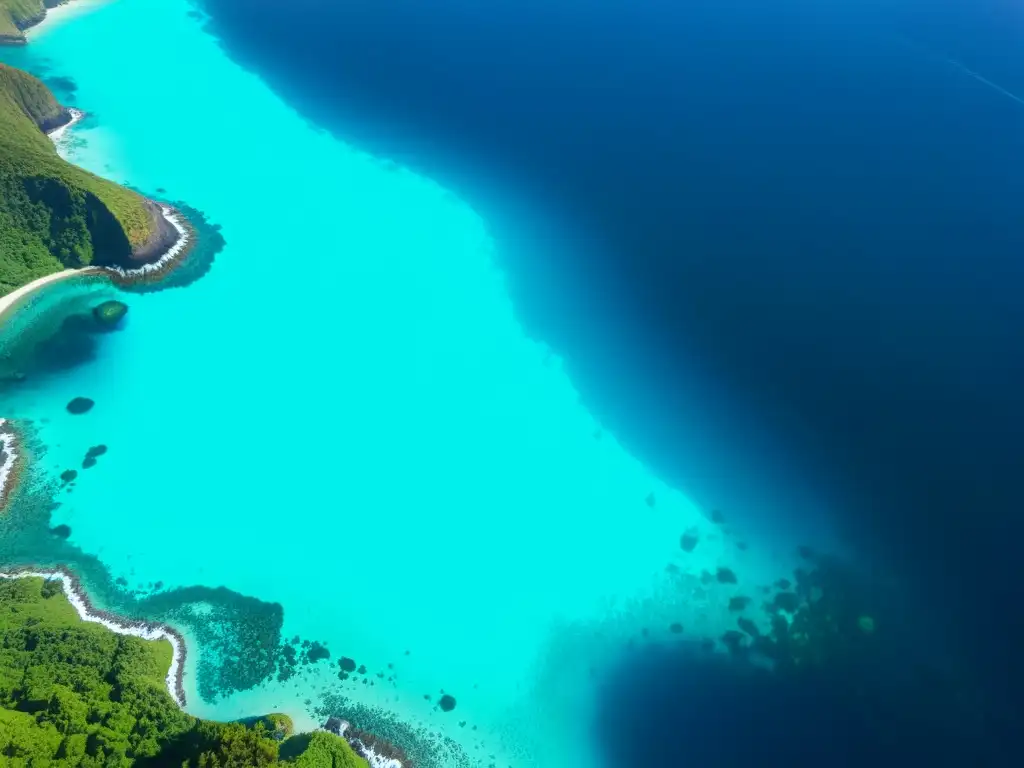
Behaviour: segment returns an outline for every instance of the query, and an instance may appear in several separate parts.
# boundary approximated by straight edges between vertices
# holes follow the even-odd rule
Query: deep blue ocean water
[[[132,299],[128,328],[102,342],[97,363],[4,400],[5,415],[37,419],[48,472],[60,472],[90,443],[109,440],[112,452],[54,510],[103,604],[160,617],[161,581],[181,622],[237,604],[202,590],[224,586],[283,611],[282,633],[318,640],[402,677],[386,694],[346,684],[345,696],[455,741],[474,761],[491,748],[529,764],[531,750],[564,762],[582,731],[613,765],[865,764],[892,761],[1001,765],[1000,736],[1013,733],[1020,629],[1014,617],[1024,421],[1019,257],[1024,61],[1016,51],[1024,15],[1009,3],[625,2],[350,2],[205,0],[209,21],[191,19],[180,0],[117,0],[11,54],[11,62],[76,84],[75,103],[94,112],[69,156],[93,170],[197,206],[223,228],[228,244],[208,276],[191,288]],[[902,622],[882,625],[892,650],[872,668],[833,672],[866,681],[867,710],[827,678],[782,685],[698,647],[734,619],[722,606],[734,588],[697,584],[700,567],[735,566],[745,592],[784,572],[796,541],[851,555],[861,570],[891,583]],[[901,675],[929,656],[948,658],[999,716],[964,730],[985,733],[996,755],[962,751],[929,709],[950,699],[906,695]],[[190,704],[199,713],[232,718],[330,693],[335,670]],[[126,82],[141,90],[146,70],[124,74],[122,56],[146,56],[147,47],[166,48],[161,73],[176,74],[194,112],[152,118],[123,92]],[[266,314],[286,267],[338,278],[297,282],[287,295],[302,311]],[[179,452],[190,482],[164,485],[163,451],[186,423],[192,440]],[[453,685],[474,736],[420,697]],[[689,524],[702,526],[697,564],[681,559],[677,536]],[[63,401],[97,391],[97,411],[84,421],[67,418]],[[202,635],[192,639],[205,654],[230,653]],[[135,597],[102,592],[116,574]],[[690,580],[658,579],[668,561]],[[667,627],[684,612],[685,642]],[[152,410],[153,391],[173,390]]]
[[[1019,587],[1024,430],[1024,304],[1020,299],[1024,226],[1018,212],[1024,189],[1024,81],[1024,11],[1008,0],[858,2],[642,1],[439,3],[299,0],[289,6],[292,25],[283,25],[276,3],[207,0],[216,31],[231,54],[266,78],[305,114],[338,134],[423,170],[468,195],[514,248],[502,249],[520,316],[531,333],[560,350],[585,401],[632,450],[673,482],[713,498],[749,523],[814,525],[829,516],[858,549],[912,582],[921,609],[965,652],[992,690],[1008,692],[1019,670],[1019,630],[1006,613]],[[772,501],[772,521],[749,503],[752,496]],[[727,473],[746,469],[743,484]]]

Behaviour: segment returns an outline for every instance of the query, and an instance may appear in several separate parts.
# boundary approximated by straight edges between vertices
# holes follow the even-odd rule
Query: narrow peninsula
[[[72,112],[61,105],[40,80],[18,69],[0,64],[0,296],[41,278],[70,269],[106,267],[112,277],[122,279],[135,273],[153,275],[152,265],[165,265],[168,254],[175,260],[184,256],[191,229],[181,216],[131,190],[81,169],[61,158],[47,133],[60,128],[73,119]]]

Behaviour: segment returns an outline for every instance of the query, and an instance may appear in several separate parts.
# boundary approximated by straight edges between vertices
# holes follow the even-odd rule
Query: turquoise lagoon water
[[[495,244],[471,206],[422,177],[340,142],[306,122],[261,81],[228,59],[186,0],[115,0],[38,33],[25,50],[3,52],[9,63],[75,80],[74,103],[92,113],[62,147],[69,159],[105,176],[202,210],[227,239],[209,274],[187,288],[130,296],[126,330],[102,338],[95,361],[4,395],[3,416],[32,421],[40,448],[33,472],[43,481],[80,464],[88,446],[103,443],[110,451],[59,496],[50,524],[68,524],[74,549],[125,588],[110,604],[193,586],[221,587],[283,608],[279,634],[324,643],[332,657],[242,691],[203,689],[203,677],[225,662],[212,649],[227,626],[205,633],[189,630],[188,709],[201,716],[228,718],[285,710],[309,728],[321,722],[324,695],[363,726],[404,723],[441,748],[430,754],[436,764],[583,765],[595,670],[621,653],[627,639],[713,638],[736,625],[726,601],[791,572],[795,540],[743,547],[698,504],[658,481],[588,415],[555,353],[523,335],[494,262]],[[116,292],[112,287],[69,285],[47,291],[45,305]],[[85,416],[69,416],[63,405],[74,396],[93,397],[97,406]],[[734,568],[740,584],[701,583],[701,572]],[[344,654],[368,671],[341,681],[337,661]],[[186,610],[197,623],[211,607],[194,594]],[[682,552],[679,536],[690,529],[701,539],[693,553]],[[456,710],[442,713],[437,703],[442,690],[457,697]]]

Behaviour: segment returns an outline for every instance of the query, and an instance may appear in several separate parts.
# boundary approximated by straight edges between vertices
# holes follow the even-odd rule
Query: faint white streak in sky
[[[945,61],[956,68],[978,81],[1017,102],[1024,106],[1024,100],[1001,86],[984,77],[980,74],[970,69],[957,60],[947,57]]]

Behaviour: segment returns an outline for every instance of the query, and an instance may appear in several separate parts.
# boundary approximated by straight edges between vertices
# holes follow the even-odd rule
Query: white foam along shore
[[[5,506],[10,489],[9,484],[18,459],[16,434],[10,427],[9,423],[6,419],[0,418],[0,441],[2,445],[0,469],[0,510]]]
[[[110,613],[97,610],[91,605],[78,580],[71,572],[61,568],[52,569],[0,571],[0,579],[37,578],[60,581],[65,595],[83,621],[97,623],[118,634],[135,636],[147,640],[167,639],[172,647],[172,659],[165,681],[168,692],[180,708],[185,706],[183,679],[185,664],[185,639],[176,631],[169,626],[141,621],[131,621],[119,618]],[[342,721],[339,735],[346,739],[369,763],[370,768],[403,768],[402,762],[397,759],[380,755],[360,739],[346,737],[345,732],[351,725],[346,721]],[[4,422],[0,419],[0,430]]]
[[[157,261],[145,264],[137,268],[129,269],[113,266],[106,266],[101,269],[117,274],[122,278],[128,279],[159,274],[169,266],[185,249],[191,245],[191,233],[184,225],[181,215],[167,205],[160,205],[161,215],[175,230],[179,236],[172,247],[167,250]],[[59,146],[70,129],[84,118],[86,113],[75,108],[68,108],[72,118],[68,123],[50,132],[48,136]]]
[[[339,735],[346,739],[353,748],[361,754],[368,763],[371,768],[403,768],[402,763],[398,759],[382,756],[369,747],[360,738],[351,738],[346,736],[346,732],[351,726],[350,722],[342,720],[339,729]]]
[[[98,623],[118,634],[135,636],[147,640],[167,639],[172,647],[172,661],[166,677],[167,691],[180,707],[186,706],[182,679],[184,667],[185,651],[184,641],[181,635],[166,625],[137,621],[121,620],[112,614],[96,610],[88,600],[78,581],[70,572],[60,568],[50,570],[32,570],[0,571],[0,578],[6,579],[27,578],[60,579],[65,594],[83,621]]]
[[[44,18],[37,24],[29,28],[25,32],[26,38],[31,41],[32,39],[50,31],[62,23],[67,21],[100,6],[107,4],[111,0],[64,0],[60,4],[47,9]]]
[[[182,216],[176,211],[168,206],[161,205],[161,215],[177,232],[179,236],[172,246],[156,261],[144,264],[138,268],[126,269],[116,266],[104,266],[102,269],[128,279],[159,274],[168,268],[191,244],[192,235],[188,228],[184,225]]]
[[[47,134],[53,141],[58,147],[69,129],[77,123],[81,121],[86,115],[84,111],[74,108],[69,107],[68,110],[71,116],[71,120],[67,123],[51,131]]]

